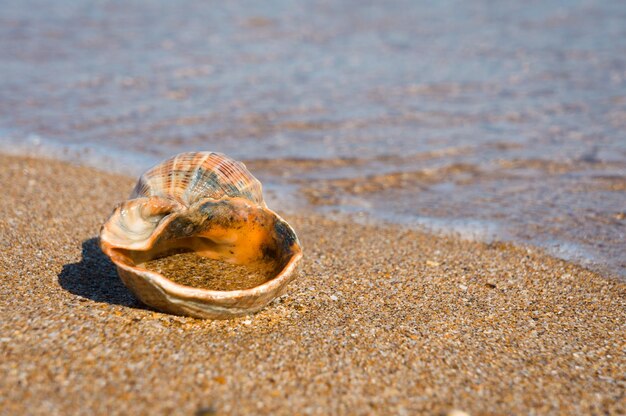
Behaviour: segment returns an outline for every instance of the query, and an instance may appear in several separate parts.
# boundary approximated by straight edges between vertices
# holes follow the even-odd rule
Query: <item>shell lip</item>
[[[187,298],[192,298],[207,300],[222,300],[237,299],[271,292],[282,285],[287,283],[295,278],[294,271],[298,262],[303,256],[302,248],[298,245],[294,245],[295,250],[289,261],[279,273],[262,284],[247,289],[227,290],[219,290],[205,289],[179,284],[169,279],[160,273],[136,266],[131,266],[127,264],[113,260],[116,265],[130,272],[139,273],[153,280],[163,289],[171,293]]]
[[[206,289],[179,284],[169,279],[162,274],[130,263],[122,258],[126,257],[117,250],[121,249],[127,251],[142,251],[141,247],[134,246],[118,247],[100,234],[100,245],[102,250],[111,260],[117,266],[131,273],[140,275],[150,280],[164,290],[173,295],[183,298],[192,298],[207,301],[224,301],[241,299],[273,292],[297,277],[294,272],[297,264],[303,255],[302,247],[293,228],[278,214],[265,206],[260,207],[288,227],[289,231],[295,236],[295,241],[289,246],[290,254],[289,259],[279,272],[262,284],[247,289],[225,290]],[[176,217],[176,213],[171,213],[162,218],[154,233],[159,234],[167,227],[168,223]]]

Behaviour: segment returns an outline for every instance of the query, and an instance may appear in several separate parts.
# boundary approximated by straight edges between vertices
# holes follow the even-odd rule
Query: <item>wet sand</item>
[[[504,244],[483,244],[433,236],[393,226],[367,226],[334,221],[312,213],[285,216],[298,232],[305,250],[299,278],[290,285],[287,294],[256,315],[229,321],[198,320],[155,312],[140,305],[119,280],[112,264],[101,254],[94,237],[115,204],[127,196],[135,180],[54,162],[0,156],[0,181],[2,187],[0,231],[0,413],[9,414],[441,414],[457,408],[472,414],[620,414],[626,412],[626,357],[625,353],[626,285],[535,251]]]

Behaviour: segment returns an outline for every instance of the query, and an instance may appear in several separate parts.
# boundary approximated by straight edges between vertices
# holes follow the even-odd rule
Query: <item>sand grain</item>
[[[160,273],[170,280],[182,285],[203,289],[225,291],[249,289],[261,285],[273,277],[271,268],[261,263],[249,265],[237,265],[196,255],[192,253],[179,253],[152,260],[142,264],[141,267]]]

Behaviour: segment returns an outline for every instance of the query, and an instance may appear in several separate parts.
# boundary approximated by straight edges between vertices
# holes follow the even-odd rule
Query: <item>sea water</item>
[[[516,2],[466,1],[320,1],[208,2],[197,0],[112,1],[94,2],[83,0],[37,1],[3,0],[0,15],[0,151],[63,159],[133,175],[177,151],[215,150],[244,161],[264,183],[272,205],[290,211],[309,207],[333,215],[391,221],[479,240],[507,240],[544,247],[552,253],[611,274],[626,275],[626,3],[618,1],[538,1]]]

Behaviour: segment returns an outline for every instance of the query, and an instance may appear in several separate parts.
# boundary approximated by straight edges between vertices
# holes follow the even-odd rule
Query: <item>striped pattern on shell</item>
[[[262,185],[247,169],[243,163],[233,160],[222,154],[210,152],[189,152],[180,154],[146,171],[140,178],[130,198],[148,197],[155,196],[172,198],[188,206],[203,198],[220,199],[227,197],[233,198],[238,197],[244,198],[258,205],[265,206],[262,194]]]

